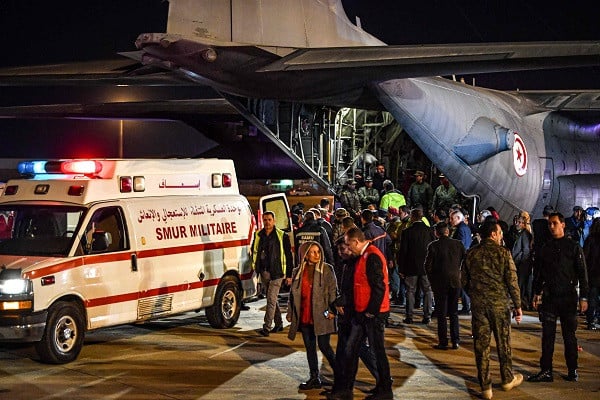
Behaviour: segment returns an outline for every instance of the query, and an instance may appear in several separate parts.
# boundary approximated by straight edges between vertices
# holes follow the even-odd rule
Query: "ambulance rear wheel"
[[[235,278],[229,276],[224,278],[218,286],[215,295],[213,306],[206,309],[206,316],[211,327],[219,329],[232,328],[237,322],[239,317],[241,304],[241,297],[238,284]]]
[[[45,331],[41,341],[36,343],[35,347],[41,361],[50,364],[61,364],[73,361],[77,358],[83,346],[84,334],[85,329],[83,312],[77,304],[63,301],[59,301],[50,307]]]

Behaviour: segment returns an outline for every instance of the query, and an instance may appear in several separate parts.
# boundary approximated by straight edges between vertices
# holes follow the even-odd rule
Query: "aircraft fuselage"
[[[441,78],[418,78],[387,81],[377,84],[380,100],[439,169],[445,173],[454,184],[466,194],[480,196],[482,207],[493,206],[503,215],[515,215],[520,209],[538,214],[546,204],[556,205],[559,210],[568,211],[575,204],[589,206],[598,203],[598,190],[600,183],[597,173],[600,167],[597,155],[600,151],[600,142],[589,132],[589,128],[555,112],[543,111],[522,97],[492,90],[473,87]]]

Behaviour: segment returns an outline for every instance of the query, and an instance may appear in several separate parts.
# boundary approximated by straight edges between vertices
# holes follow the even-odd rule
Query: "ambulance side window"
[[[126,232],[125,223],[121,207],[110,206],[96,210],[87,225],[82,240],[82,248],[84,254],[94,254],[121,251],[129,248]]]

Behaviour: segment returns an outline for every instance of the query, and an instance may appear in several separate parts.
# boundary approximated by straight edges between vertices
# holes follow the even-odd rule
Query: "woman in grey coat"
[[[335,301],[337,296],[337,283],[333,267],[323,261],[323,249],[319,243],[312,241],[301,244],[298,253],[298,265],[293,271],[287,315],[287,319],[290,323],[288,337],[294,341],[297,332],[300,331],[305,345],[310,372],[309,380],[300,384],[299,390],[307,390],[321,388],[316,344],[333,369],[335,362],[335,355],[330,343],[330,335],[336,331]]]

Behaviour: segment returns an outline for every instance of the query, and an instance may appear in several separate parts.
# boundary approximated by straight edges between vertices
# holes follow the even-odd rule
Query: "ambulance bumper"
[[[45,329],[47,317],[47,311],[37,313],[28,315],[21,315],[13,317],[0,316],[0,342],[34,342],[39,341],[42,339]]]

